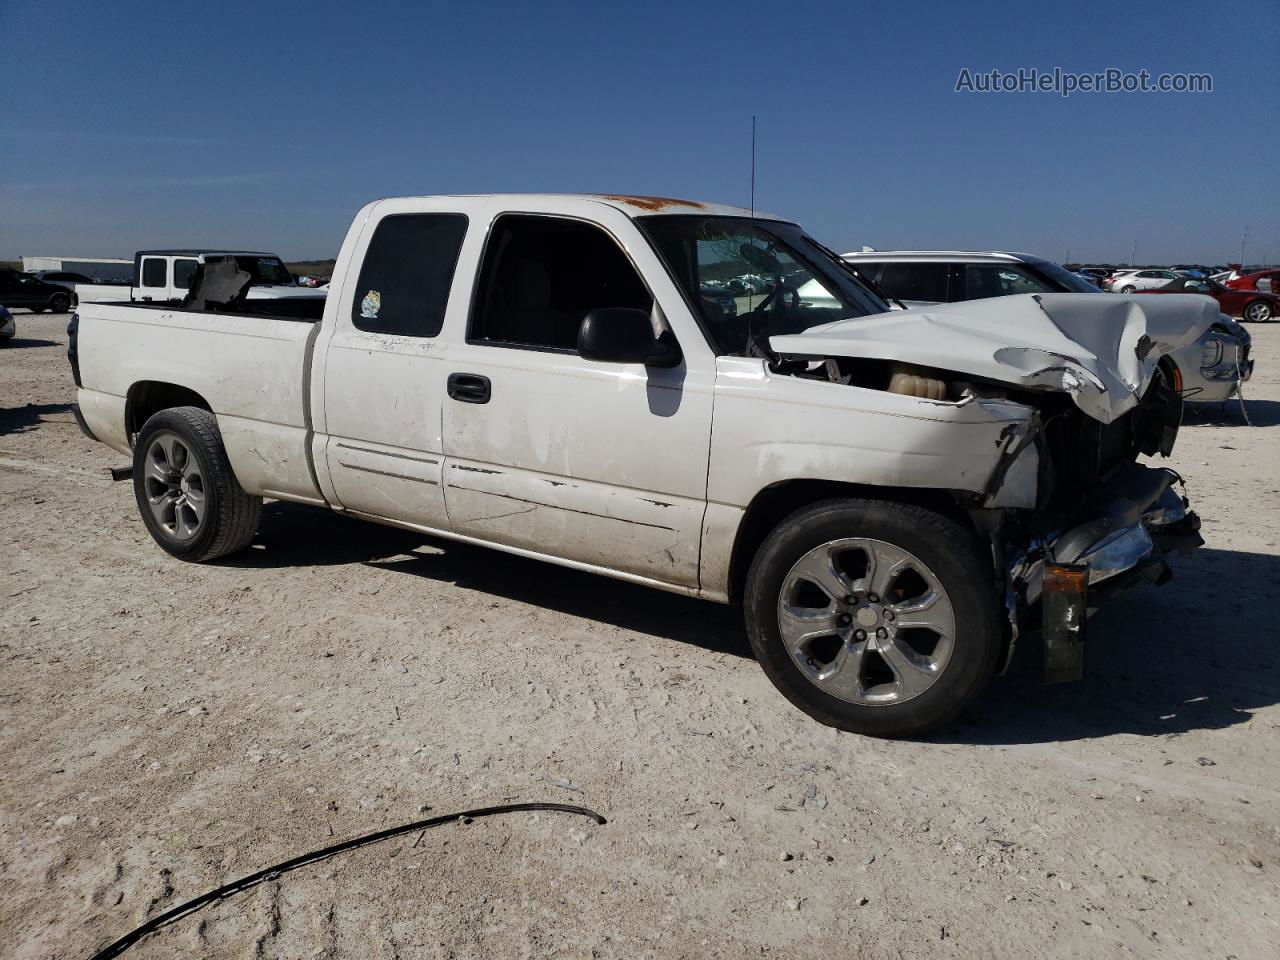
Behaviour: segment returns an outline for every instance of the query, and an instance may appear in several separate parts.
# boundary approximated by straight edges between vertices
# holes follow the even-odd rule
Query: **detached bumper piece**
[[[1040,587],[1043,638],[1045,645],[1045,681],[1052,683],[1078,679],[1082,676],[1086,613],[1112,595],[1141,584],[1164,585],[1173,575],[1166,558],[1175,551],[1185,555],[1202,545],[1199,517],[1187,508],[1187,502],[1171,488],[1178,476],[1171,471],[1134,465],[1107,485],[1101,504],[1095,501],[1095,518],[1062,533],[1048,545],[1053,562],[1043,564]]]
[[[1044,570],[1042,599],[1043,619],[1043,639],[1045,647],[1045,683],[1056,683],[1078,680],[1082,677],[1089,570],[1088,564],[1047,564]]]

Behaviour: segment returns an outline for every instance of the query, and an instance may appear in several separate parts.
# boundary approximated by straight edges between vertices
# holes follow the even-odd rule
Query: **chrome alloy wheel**
[[[168,431],[155,434],[146,453],[144,478],[146,499],[153,516],[166,533],[175,540],[186,541],[197,535],[204,520],[207,503],[204,478],[198,461],[184,441],[176,434]]]
[[[781,637],[794,663],[811,683],[838,699],[861,705],[899,704],[918,696],[933,685],[945,669],[954,648],[955,616],[950,599],[935,574],[918,557],[892,544],[876,539],[843,539],[822,544],[802,556],[788,572],[779,595],[777,613]]]

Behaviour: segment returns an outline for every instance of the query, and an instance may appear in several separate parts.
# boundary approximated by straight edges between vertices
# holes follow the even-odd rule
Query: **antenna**
[[[756,116],[752,115],[752,122],[751,149],[751,171],[750,194],[750,202],[751,218],[754,219],[755,182],[756,174]]]

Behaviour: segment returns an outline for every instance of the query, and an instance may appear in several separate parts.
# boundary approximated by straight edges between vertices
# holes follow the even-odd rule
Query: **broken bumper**
[[[1043,556],[1014,574],[1025,609],[1039,603],[1046,657],[1046,682],[1079,679],[1083,667],[1084,622],[1086,614],[1115,593],[1147,583],[1163,584],[1173,576],[1167,559],[1175,551],[1186,555],[1203,544],[1199,518],[1172,486],[1180,478],[1172,471],[1133,465],[1104,488],[1095,518],[1065,530],[1044,544]]]

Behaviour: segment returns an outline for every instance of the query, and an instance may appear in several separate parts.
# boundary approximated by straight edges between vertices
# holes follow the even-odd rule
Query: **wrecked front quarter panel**
[[[820,357],[860,357],[899,361],[1018,386],[1024,389],[1067,393],[1082,411],[1103,423],[1110,423],[1134,407],[1150,383],[1160,357],[1194,341],[1218,319],[1218,308],[1212,301],[1196,295],[1138,296],[1069,293],[1017,295],[936,306],[835,322],[792,335],[771,337],[770,345],[778,354]]]
[[[759,490],[779,482],[802,479],[850,482],[873,486],[959,491],[982,497],[986,506],[1031,508],[1035,505],[1037,462],[1035,444],[1026,442],[1038,425],[1037,414],[1030,407],[1007,400],[970,397],[957,402],[928,400],[871,389],[771,373],[759,359],[719,357],[709,481],[709,501],[745,508]]]

